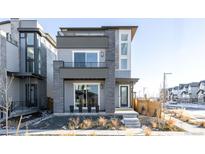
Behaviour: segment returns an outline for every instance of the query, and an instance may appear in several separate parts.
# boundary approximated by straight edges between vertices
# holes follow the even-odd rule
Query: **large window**
[[[86,107],[89,106],[94,107],[98,105],[99,105],[99,84],[91,84],[87,83],[89,84],[76,84],[74,85],[75,103],[75,107],[79,107],[81,105],[82,107]]]
[[[34,33],[27,33],[27,45],[34,45]]]
[[[34,72],[34,47],[27,47],[27,57],[26,62],[27,60],[27,67],[26,65],[27,71],[28,72]]]
[[[40,35],[34,32],[30,32],[26,33],[27,32],[21,32],[20,35],[20,49],[22,53],[22,55],[25,55],[25,71],[27,72],[39,74],[43,73],[41,71],[42,60],[41,51],[41,39]]]
[[[127,55],[128,49],[128,43],[121,43],[121,55]]]
[[[130,63],[128,63],[129,57],[130,43],[130,39],[129,35],[130,36],[128,31],[120,31],[119,47],[119,52],[120,56],[119,61],[119,66],[121,70],[128,70],[129,68],[128,64]]]
[[[93,67],[98,65],[98,52],[74,52],[74,66],[77,67]]]

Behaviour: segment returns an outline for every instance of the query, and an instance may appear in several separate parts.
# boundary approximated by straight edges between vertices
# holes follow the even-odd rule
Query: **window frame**
[[[75,53],[85,53],[85,63],[87,63],[87,53],[97,53],[97,67],[99,67],[100,59],[100,50],[73,50],[72,53],[72,65],[74,68],[75,64],[74,66],[75,62]]]
[[[98,87],[98,105],[100,109],[100,83],[95,82],[97,83],[91,82],[85,82],[81,83],[73,83],[73,97],[74,95],[73,100],[74,109],[78,109],[78,107],[76,105],[76,100],[75,87],[79,85],[85,85],[87,88],[87,85],[97,85]],[[81,108],[85,109],[88,107],[83,107]],[[86,99],[86,106],[87,104],[87,97]],[[94,108],[93,106],[92,108]]]

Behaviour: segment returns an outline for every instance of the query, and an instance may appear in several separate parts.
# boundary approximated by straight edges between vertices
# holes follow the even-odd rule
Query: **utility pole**
[[[166,93],[166,75],[170,75],[173,73],[165,73],[164,71],[163,78],[163,95],[162,108],[164,111],[164,106],[166,102],[166,98],[167,94]]]

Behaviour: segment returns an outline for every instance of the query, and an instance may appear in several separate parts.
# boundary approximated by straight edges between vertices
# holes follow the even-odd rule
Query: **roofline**
[[[81,30],[85,31],[94,30],[100,30],[115,29],[131,29],[131,38],[133,39],[138,28],[138,26],[103,26],[99,27],[59,27],[61,31],[67,30],[65,31],[74,30]]]
[[[18,31],[32,32],[36,31],[34,32],[37,32],[43,37],[47,40],[56,48],[56,41],[51,37],[49,33],[47,33],[43,32],[40,28],[18,28]]]
[[[12,23],[11,22],[10,20],[4,20],[6,21],[2,21],[1,20],[0,25]]]

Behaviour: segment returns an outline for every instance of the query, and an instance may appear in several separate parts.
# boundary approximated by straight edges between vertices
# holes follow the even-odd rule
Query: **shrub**
[[[111,119],[111,123],[112,127],[116,128],[115,129],[119,128],[120,124],[120,121],[117,119]]]
[[[68,122],[68,128],[72,130],[75,129],[79,128],[80,119],[78,117],[76,118],[70,118]]]
[[[105,127],[107,123],[107,119],[103,117],[99,117],[98,120],[98,126],[101,127]]]
[[[172,119],[170,119],[166,121],[166,125],[167,123],[168,127],[172,127],[170,128],[174,127],[175,123],[176,125],[176,121]]]
[[[152,132],[152,131],[149,127],[145,127],[144,130],[145,137],[146,136],[150,136]]]
[[[205,121],[204,121],[200,123],[201,128],[202,127],[205,127]]]
[[[157,128],[157,123],[153,121],[151,122],[152,128]]]
[[[87,129],[92,128],[93,124],[92,120],[87,118],[88,119],[84,119],[80,125],[80,128],[83,129]]]

